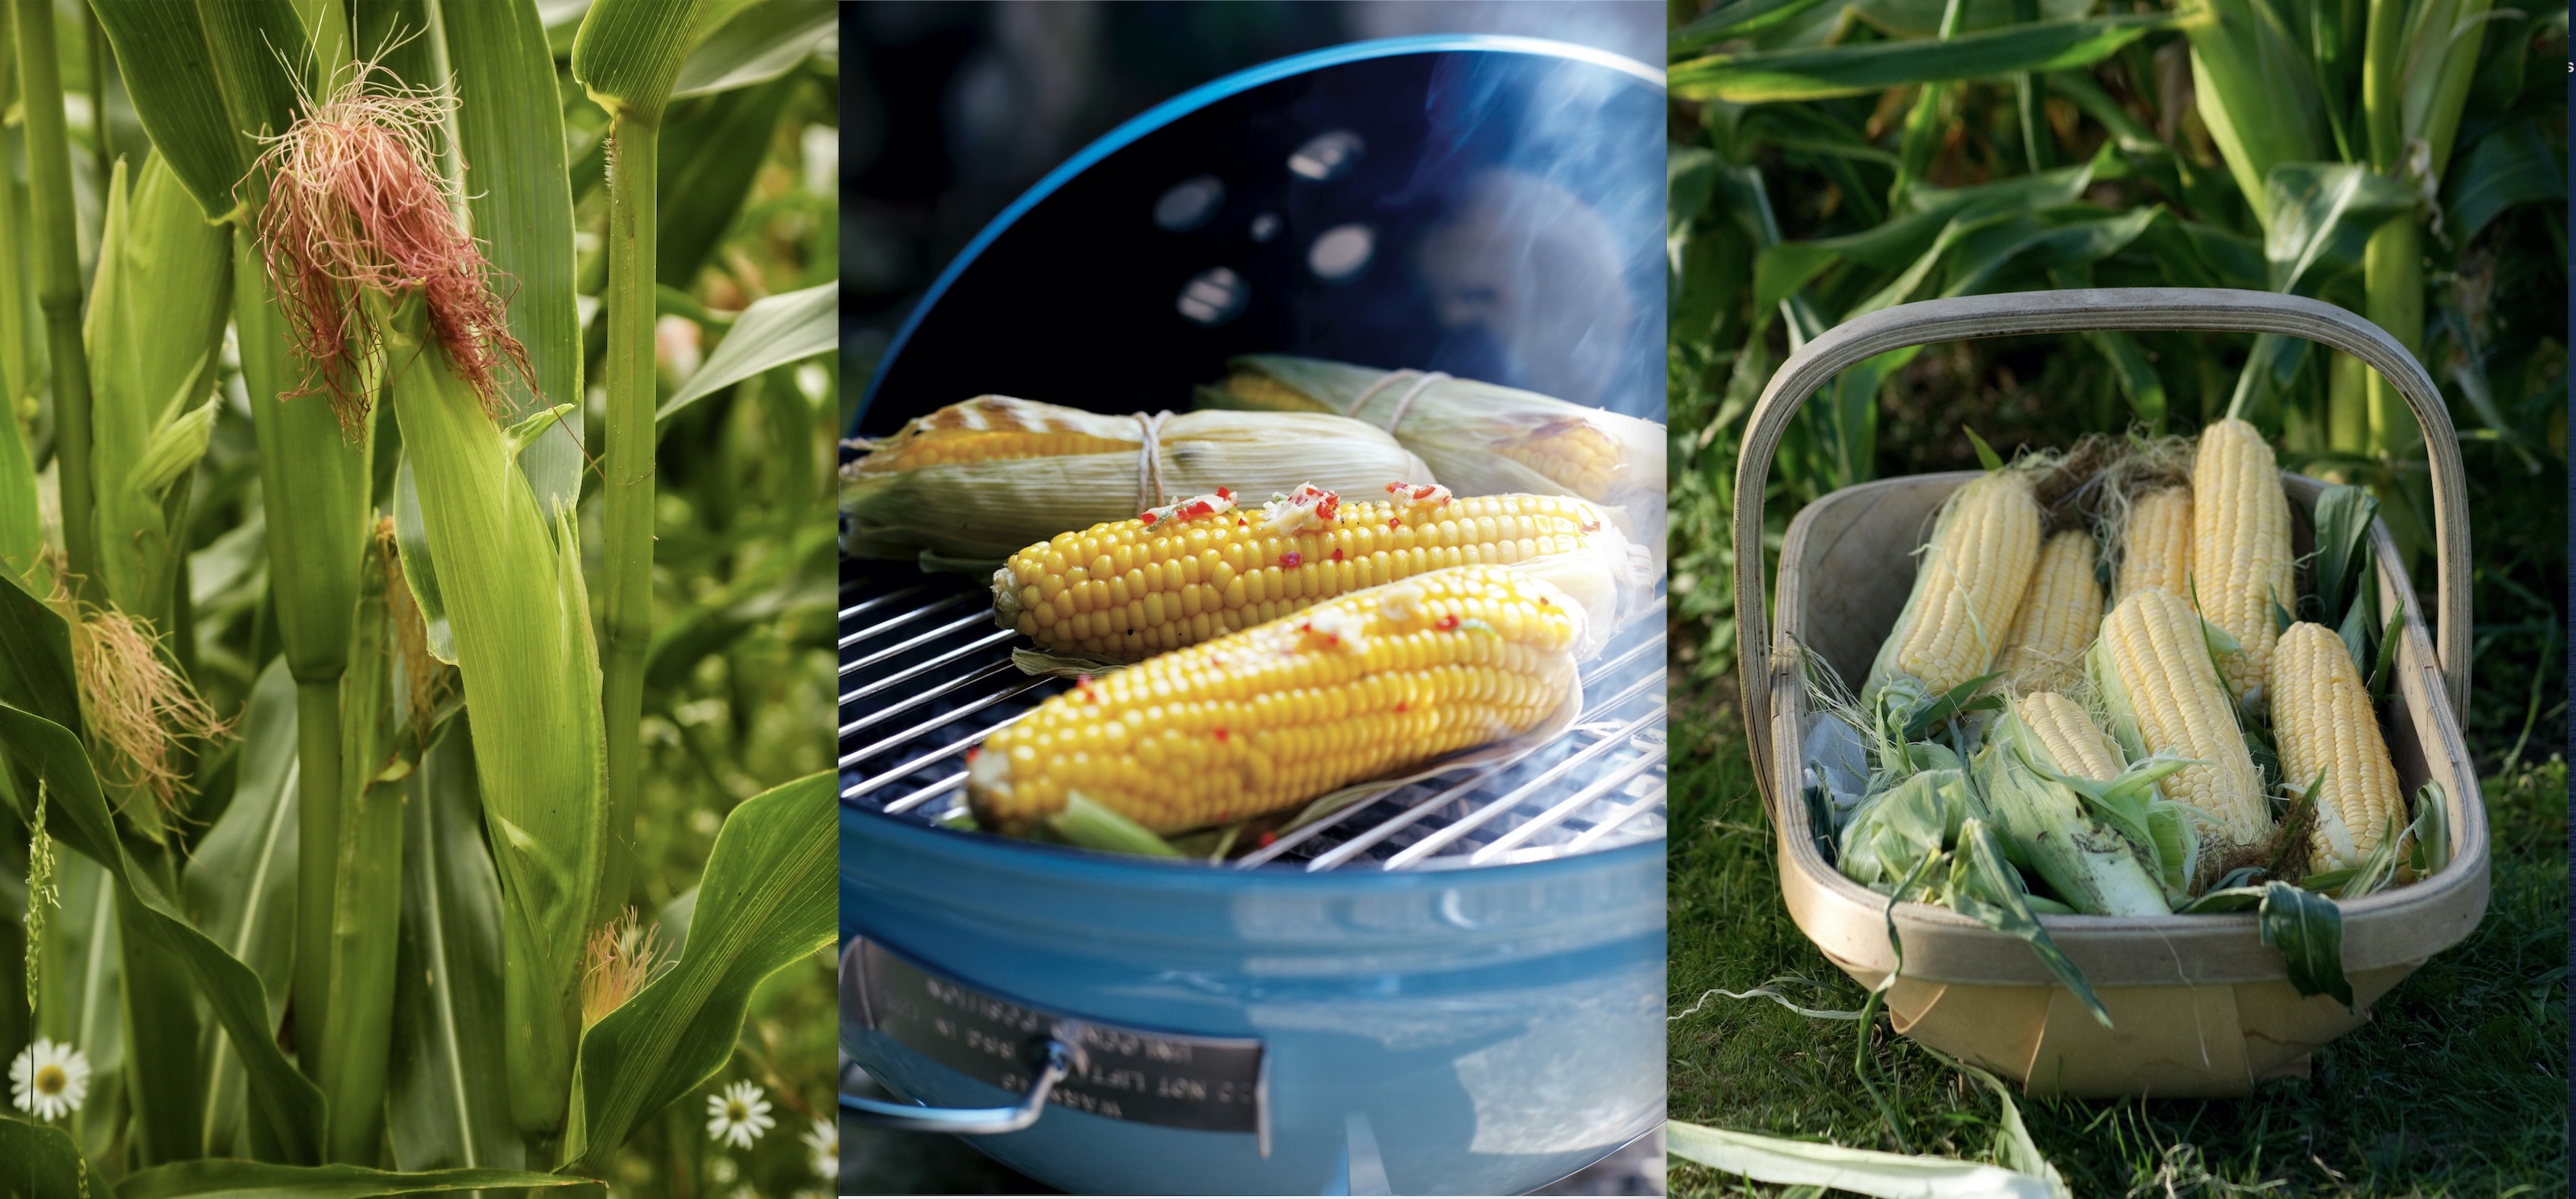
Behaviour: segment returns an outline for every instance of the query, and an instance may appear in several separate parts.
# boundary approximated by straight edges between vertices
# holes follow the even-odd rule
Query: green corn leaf
[[[138,495],[159,498],[204,456],[217,412],[217,400],[210,396],[202,403],[171,418],[155,432],[123,484]]]
[[[2272,219],[2271,201],[2265,193],[2265,180],[2280,163],[2329,159],[2335,148],[2323,93],[2302,40],[2268,0],[2191,0],[2182,26],[2189,40],[2198,109],[2231,174],[2258,217],[2268,228]]]
[[[2347,611],[2364,589],[2370,557],[2368,539],[2379,501],[2364,487],[2340,484],[2325,488],[2315,506],[2316,553],[2315,564],[2317,612],[2322,620]]]
[[[469,715],[454,719],[409,781],[403,842],[401,956],[398,964],[392,1069],[388,1086],[389,1129],[394,1163],[405,1172],[474,1167],[514,1169],[525,1165],[525,1143],[511,1123],[505,1079],[488,1065],[506,1052],[502,1034],[501,891],[483,838]]]
[[[397,466],[394,511],[398,548],[405,578],[424,623],[427,646],[434,659],[452,666],[458,663],[452,630],[438,582],[436,566],[421,513],[418,483],[410,452],[406,448]]]
[[[71,648],[69,627],[63,616],[14,580],[0,577],[0,700],[77,732],[83,728],[78,687]]]
[[[8,1161],[8,1182],[14,1193],[33,1199],[87,1199],[94,1194],[104,1197],[122,1194],[92,1166],[68,1133],[51,1126],[36,1123],[13,1114],[0,1117],[0,1161]]]
[[[670,96],[675,100],[769,82],[795,70],[837,31],[839,12],[834,0],[757,0],[722,16],[681,65]],[[705,16],[709,23],[720,18],[712,11]]]
[[[2168,408],[2167,392],[2153,364],[2131,334],[2117,329],[2086,332],[2085,339],[2103,358],[2112,371],[2137,420],[2153,431],[2160,429]]]
[[[281,661],[273,660],[255,683],[241,728],[242,740],[234,797],[198,847],[181,881],[189,907],[207,937],[258,975],[268,1001],[268,1018],[273,1025],[284,1016],[291,974],[296,914],[294,886],[299,848],[296,815],[296,716],[294,683]],[[220,1027],[205,1030],[200,1076],[205,1084],[206,1144],[212,1153],[230,1152],[241,1117],[243,1072]]]
[[[1903,1196],[1913,1199],[2054,1199],[2064,1192],[2052,1189],[2044,1178],[1986,1163],[1948,1157],[1882,1152],[1726,1130],[1678,1121],[1665,1122],[1669,1154],[1706,1166],[1725,1176],[1794,1187],[1831,1188],[1864,1195]]]
[[[762,298],[747,308],[709,358],[656,413],[657,427],[691,403],[760,373],[836,350],[838,343],[838,286],[837,282]]]
[[[2019,71],[2051,71],[2078,68],[2103,60],[2145,33],[2169,26],[2169,18],[2155,14],[2043,22],[1963,34],[1941,41],[1884,41],[1826,48],[1711,55],[1673,65],[1668,77],[1675,98],[1746,103],[1819,99],[1862,94],[1910,84],[1987,78]]]
[[[658,234],[655,282],[677,288],[688,288],[741,208],[787,103],[801,84],[795,79],[782,79],[760,86],[726,92],[687,103],[674,111],[663,128],[656,167],[656,226]]]
[[[1710,10],[1667,36],[1668,58],[1680,58],[1689,52],[1722,41],[1751,34],[1780,25],[1814,7],[1822,0],[1736,0]]]
[[[599,1188],[604,1195],[604,1184],[589,1178],[501,1169],[463,1169],[401,1174],[350,1165],[300,1167],[238,1160],[201,1160],[164,1165],[130,1175],[115,1187],[115,1199],[251,1199],[255,1196],[286,1196],[295,1199],[371,1199],[375,1197],[510,1188]]]
[[[35,470],[25,431],[16,413],[15,388],[0,387],[0,571],[6,571],[31,586],[37,585],[44,542]],[[16,290],[21,276],[10,264],[0,264],[0,289]],[[0,237],[17,237],[13,232],[0,228]],[[24,370],[22,365],[12,364],[11,370]]]
[[[247,172],[257,148],[236,131],[200,9],[195,0],[122,0],[91,5],[118,61],[136,113],[159,154],[167,158],[207,216],[216,218],[235,208],[234,186]]]
[[[2351,1011],[2355,999],[2343,969],[2340,911],[2333,900],[2285,882],[2274,881],[2266,885],[2260,907],[2259,927],[2262,943],[2279,948],[2288,967],[2288,978],[2300,995],[2331,995]]]
[[[693,909],[686,955],[621,1007],[601,1018],[583,1037],[574,1119],[567,1133],[566,1158],[601,1166],[640,1124],[714,1075],[731,1055],[753,989],[771,974],[832,945],[837,919],[832,887],[834,775],[826,771],[771,789],[736,806],[716,837]]]
[[[0,743],[11,759],[41,777],[64,819],[60,842],[104,864],[119,883],[121,928],[129,981],[139,953],[161,958],[185,973],[242,1056],[249,1077],[247,1109],[284,1156],[307,1163],[320,1159],[322,1096],[280,1052],[267,1019],[268,1004],[257,974],[198,930],[145,872],[132,863],[116,834],[112,815],[76,736],[61,726],[8,704],[0,704]]]
[[[2462,161],[2453,166],[2443,179],[2444,230],[2455,244],[2466,245],[2495,218],[2517,205],[2563,201],[2567,194],[2567,171],[2561,160],[2564,147],[2553,146],[2531,118],[2512,120],[2481,137]]]
[[[326,82],[316,75],[317,59],[293,0],[197,0],[215,73],[221,84],[234,129],[253,139],[284,134],[302,110],[301,96],[324,94]]]
[[[1076,791],[1069,795],[1065,809],[1049,821],[1049,828],[1068,844],[1097,851],[1179,859],[1185,855],[1162,837],[1126,816]]]
[[[2271,290],[2312,296],[2337,273],[2359,268],[2364,247],[2382,223],[2412,211],[2421,198],[2401,183],[2356,164],[2324,162],[2287,162],[2274,165],[2265,177],[2263,190],[2270,216],[2266,223],[2265,253],[2270,269]]]
[[[582,20],[572,46],[571,71],[592,98],[616,118],[658,122],[678,72],[695,38],[705,0],[595,0]]]
[[[2419,788],[2414,798],[2415,816],[2407,831],[2408,849],[2406,864],[2416,877],[2421,878],[2447,865],[2450,857],[2448,820],[2445,808],[2445,792],[2438,782],[2428,781]]]
[[[459,103],[454,122],[464,160],[467,204],[473,230],[493,267],[514,282],[506,315],[512,332],[527,349],[533,379],[503,378],[511,415],[523,416],[545,405],[579,402],[582,391],[581,339],[575,292],[574,216],[566,169],[564,125],[553,60],[534,0],[440,0],[445,44]],[[540,511],[571,507],[578,496],[583,465],[583,424],[577,407],[566,423],[520,457],[520,467],[540,499]]]
[[[2366,682],[2374,707],[2385,699],[2388,686],[2393,676],[2399,636],[2405,618],[2402,608],[2389,614],[2378,639],[2376,655]]]
[[[1975,453],[1983,469],[1990,472],[2002,470],[2005,465],[2004,461],[1992,447],[1970,427],[1963,427],[1963,431],[1970,440]]]
[[[2008,863],[1991,828],[1983,820],[1971,818],[1963,822],[1945,890],[1946,902],[1952,909],[1999,932],[2024,940],[2056,977],[2105,1029],[2114,1024],[2080,969],[2056,945],[2027,904],[2020,878]]]

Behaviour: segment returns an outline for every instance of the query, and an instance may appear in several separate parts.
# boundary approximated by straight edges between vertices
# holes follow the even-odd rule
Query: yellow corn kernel
[[[1041,613],[1032,639],[1039,650],[1125,661],[1201,640],[1225,630],[1280,617],[1332,597],[1448,566],[1476,563],[1501,566],[1539,556],[1546,545],[1569,551],[1606,527],[1601,509],[1574,497],[1523,495],[1412,498],[1409,494],[1389,501],[1309,504],[1313,517],[1272,527],[1257,510],[1214,511],[1192,516],[1187,503],[1170,515],[1107,523],[1029,547],[1011,557],[994,579],[997,625],[1018,629],[1031,586],[1058,615],[1052,623]],[[1057,563],[1120,553],[1164,566],[1123,575],[1125,596]],[[1084,616],[1110,607],[1127,611],[1134,644],[1101,638]]]
[[[2272,728],[2284,781],[2302,788],[2324,776],[2310,839],[2312,870],[2350,868],[2380,847],[2392,824],[2406,820],[2402,791],[2365,685],[2342,638],[2321,624],[2300,621],[2278,639],[2268,670]]]
[[[2272,450],[2252,424],[2232,419],[2211,424],[2201,435],[2193,471],[2192,589],[2201,614],[2238,641],[2242,649],[2220,662],[2231,696],[2258,709],[2265,670],[2276,635],[2274,606],[2295,606],[2290,515]]]
[[[2141,589],[2160,589],[2188,597],[2192,565],[2193,499],[2188,486],[2172,486],[2148,492],[2133,500],[2122,532],[2121,561],[2115,588],[2114,603]]]
[[[2028,474],[2008,471],[1987,474],[1965,484],[1945,506],[1929,544],[1918,556],[1916,580],[1904,612],[1874,663],[1866,693],[1873,696],[1892,675],[1912,676],[1938,695],[1985,672],[2001,648],[2028,585],[2039,551],[2040,515]]]
[[[2165,751],[2201,761],[2168,776],[2159,785],[2167,798],[2201,809],[2215,825],[2204,829],[2204,842],[2223,859],[2230,850],[2258,845],[2271,834],[2272,820],[2261,780],[2235,718],[2233,706],[2213,666],[2198,616],[2179,595],[2148,589],[2123,600],[2108,617],[2094,652],[2093,679],[2111,714],[2113,731],[2132,760]]]
[[[1330,600],[1296,615],[1146,660],[1055,696],[984,743],[970,763],[967,798],[980,824],[995,831],[1021,832],[1063,809],[1074,791],[1159,833],[1179,832],[1295,807],[1335,788],[1536,728],[1565,698],[1574,675],[1579,620],[1556,588],[1508,569],[1469,565]]]
[[[2081,704],[2055,691],[2034,691],[2018,697],[2016,713],[2037,738],[2053,769],[2075,777],[2104,781],[2116,779],[2124,768],[2118,751]]]
[[[2012,692],[2066,689],[2082,676],[2082,655],[2097,634],[2103,611],[2101,590],[2095,576],[2095,544],[2089,532],[2070,530],[2055,534],[2045,543],[1995,668],[2006,672],[2006,687]]]

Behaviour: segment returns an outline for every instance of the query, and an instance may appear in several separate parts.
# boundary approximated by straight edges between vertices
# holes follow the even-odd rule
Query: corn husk
[[[844,553],[867,558],[934,557],[994,561],[1060,533],[1133,517],[1146,509],[1225,488],[1256,499],[1305,484],[1354,493],[1375,493],[1391,482],[1435,483],[1431,468],[1385,433],[1360,422],[1318,413],[1212,412],[1112,415],[988,394],[911,421],[890,438],[858,443],[864,456],[841,467]],[[1037,456],[913,464],[991,433],[1056,434],[1060,451]],[[1145,431],[1154,426],[1157,460],[1147,464]]]
[[[1466,379],[1398,374],[1377,368],[1285,355],[1247,355],[1230,360],[1231,376],[1195,391],[1200,408],[1330,412],[1384,429],[1421,458],[1459,495],[1524,493],[1578,496],[1609,508],[1624,534],[1660,553],[1664,542],[1666,430],[1659,424],[1530,392]]]

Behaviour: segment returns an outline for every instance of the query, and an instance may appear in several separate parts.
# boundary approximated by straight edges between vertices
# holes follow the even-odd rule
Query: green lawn
[[[2491,902],[2480,928],[2378,1001],[2368,1025],[2316,1053],[2312,1078],[2265,1083],[2248,1100],[2020,1100],[2033,1138],[2079,1196],[2567,1195],[2567,1122],[2567,775],[2560,758],[2488,781],[2485,796],[2494,834]],[[1767,1000],[1711,997],[1683,1016],[1711,987],[1740,992],[1788,976],[1813,982],[1781,986],[1807,1008],[1856,1011],[1864,994],[1802,937],[1779,900],[1774,842],[1751,775],[1739,712],[1719,699],[1677,705],[1670,861],[1670,1116],[1679,1121],[1863,1147],[1993,1160],[1999,1107],[1992,1094],[1877,1022],[1869,1051],[1870,1071],[1901,1126],[1892,1130],[1854,1076],[1855,1024],[1801,1016]],[[1790,1194],[1677,1161],[1670,1180],[1674,1195]]]

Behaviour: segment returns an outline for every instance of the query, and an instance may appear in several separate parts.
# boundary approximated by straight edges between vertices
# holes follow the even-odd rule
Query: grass
[[[2568,1086],[2559,1066],[2567,1043],[2567,772],[2559,757],[2488,778],[2484,790],[2493,833],[2492,894],[2484,920],[2467,940],[2435,958],[2375,1004],[2369,1024],[2315,1053],[2312,1078],[2263,1083],[2245,1100],[2018,1100],[2035,1142],[2079,1195],[2567,1195]],[[1787,976],[1811,981],[1782,987],[1804,1007],[1856,1012],[1864,994],[1800,934],[1780,901],[1775,844],[1751,774],[1741,715],[1722,692],[1677,706],[1669,889],[1670,1011],[1683,1014],[1712,987],[1740,992]],[[1676,1121],[1895,1151],[1891,1130],[1853,1077],[1854,1024],[1801,1016],[1771,1002],[1711,997],[1669,1027],[1668,1110]],[[1872,1029],[1868,1064],[1912,1151],[1993,1160],[2000,1108],[1989,1093],[1879,1023]],[[1677,1162],[1670,1182],[1674,1195],[1789,1195]]]

